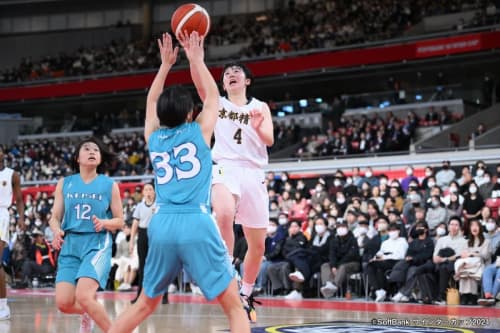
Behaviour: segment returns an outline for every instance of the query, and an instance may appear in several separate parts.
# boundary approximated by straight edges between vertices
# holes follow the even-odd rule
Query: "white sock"
[[[240,293],[246,296],[250,296],[251,295],[253,290],[254,284],[249,284],[243,281],[242,286],[240,290]]]
[[[0,309],[2,309],[6,307],[7,305],[7,298],[0,298]]]

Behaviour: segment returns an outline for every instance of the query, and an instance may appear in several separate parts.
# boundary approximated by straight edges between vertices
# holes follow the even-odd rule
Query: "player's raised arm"
[[[168,73],[176,60],[178,52],[178,47],[173,48],[171,36],[167,33],[164,33],[161,39],[158,39],[158,42],[162,63],[154,80],[150,88],[147,98],[144,134],[147,143],[151,133],[160,127],[159,120],[157,116],[157,101],[163,90]]]
[[[204,61],[204,38],[199,36],[198,32],[194,31],[189,36],[185,33],[180,34],[179,40],[185,51],[190,64],[191,75],[196,88],[204,92],[203,109],[196,121],[200,124],[205,141],[209,146],[218,115],[219,101],[219,93],[217,85],[213,77],[209,71]]]

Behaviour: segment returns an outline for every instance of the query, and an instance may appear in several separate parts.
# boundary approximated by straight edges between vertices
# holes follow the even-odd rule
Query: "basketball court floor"
[[[301,333],[354,332],[425,332],[446,333],[451,332],[474,333],[483,333],[500,332],[500,306],[486,308],[475,306],[451,306],[381,303],[367,302],[362,299],[345,300],[341,299],[328,300],[310,299],[299,301],[288,301],[281,298],[273,298],[261,297],[262,305],[257,308],[258,324],[252,325],[252,333],[277,332]],[[32,333],[79,332],[79,316],[62,314],[57,311],[54,301],[54,289],[28,289],[24,290],[9,290],[8,294],[12,315],[9,321],[0,321],[0,333]],[[157,311],[138,328],[134,332],[143,333],[166,332],[184,333],[201,332],[229,332],[225,317],[218,305],[213,302],[207,302],[204,297],[178,293],[170,295],[170,304],[160,305]],[[100,292],[98,297],[113,318],[131,304],[135,292]],[[101,331],[96,328],[94,332]]]

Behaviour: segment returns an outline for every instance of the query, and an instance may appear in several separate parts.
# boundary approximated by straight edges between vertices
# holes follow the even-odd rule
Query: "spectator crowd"
[[[242,58],[252,58],[260,56],[272,56],[289,52],[323,48],[388,39],[400,36],[427,16],[438,15],[476,9],[478,13],[471,22],[457,22],[457,29],[493,24],[498,21],[497,9],[493,2],[485,0],[457,0],[441,2],[427,0],[411,1],[380,0],[372,1],[355,1],[341,0],[319,1],[292,1],[269,12],[220,17],[213,23],[207,45],[212,46],[229,45],[239,43],[243,45],[238,55]],[[40,59],[24,58],[19,65],[13,68],[0,70],[0,83],[8,83],[53,78],[128,72],[158,67],[160,63],[156,49],[156,42],[152,40],[147,42],[139,41],[114,40],[102,47],[83,46],[76,50],[52,56],[46,56]]]
[[[441,168],[427,167],[419,172],[408,165],[405,177],[396,177],[381,170],[364,169],[338,170],[335,174],[313,179],[293,179],[286,173],[276,174],[269,172],[266,180],[270,202],[270,219],[267,231],[265,258],[254,289],[256,294],[283,295],[288,299],[300,299],[304,297],[352,297],[353,293],[370,297],[375,301],[414,302],[444,304],[448,287],[455,286],[460,294],[460,303],[472,305],[494,305],[500,289],[499,278],[500,206],[495,199],[500,197],[500,164],[489,166],[478,160],[474,166],[452,167],[448,161],[443,161]],[[16,278],[24,282],[21,287],[30,285],[37,256],[51,241],[52,235],[47,225],[53,200],[51,193],[40,192],[33,196],[28,194],[25,199],[26,233],[17,228],[15,206],[11,207],[11,230],[10,254],[4,261]],[[123,207],[126,226],[116,236],[116,261],[121,263],[131,240],[129,230],[136,205],[143,199],[141,186],[137,186],[133,192],[125,191],[123,195]],[[129,258],[118,274],[116,289],[129,290],[135,276],[136,263]],[[236,225],[235,265],[242,267],[246,249],[245,240]],[[46,270],[55,270],[52,260],[44,254]]]

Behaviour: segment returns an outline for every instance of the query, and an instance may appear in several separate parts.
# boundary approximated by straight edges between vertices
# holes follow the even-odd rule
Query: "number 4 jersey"
[[[228,163],[235,164],[240,164],[249,167],[256,167],[261,168],[268,164],[268,159],[267,148],[251,125],[251,121],[249,113],[253,109],[262,110],[264,103],[254,98],[247,104],[243,106],[238,106],[234,104],[225,97],[220,97],[220,103],[219,118],[216,124],[215,131],[215,143],[212,150],[212,156],[215,162],[222,164]]]
[[[151,161],[154,168],[157,200],[156,201],[160,212],[164,213],[185,211],[210,212],[209,202],[211,181],[212,162],[210,149],[204,140],[199,123],[193,122],[183,124],[174,128],[162,128],[153,132],[149,138],[148,144]]]
[[[105,175],[99,175],[88,183],[84,183],[79,173],[64,178],[62,191],[63,193],[65,211],[61,228],[66,232],[85,233],[95,232],[92,216],[94,215],[99,218],[106,219],[113,217],[110,208],[112,193],[113,180]]]

